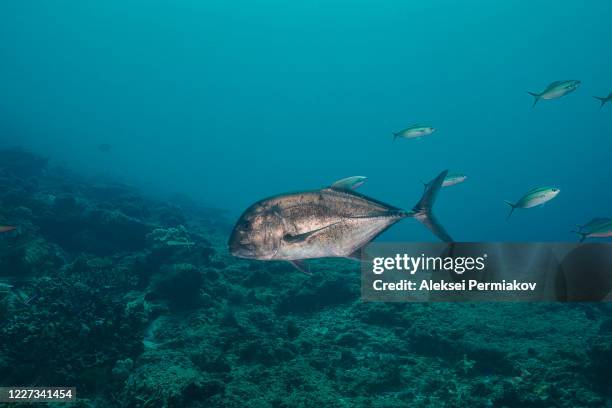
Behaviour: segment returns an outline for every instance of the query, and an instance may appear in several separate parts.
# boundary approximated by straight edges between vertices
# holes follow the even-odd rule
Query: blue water
[[[446,168],[469,175],[466,183],[444,189],[434,211],[456,240],[574,241],[570,228],[595,216],[610,216],[610,152],[612,148],[612,104],[600,110],[592,95],[604,96],[612,90],[611,3],[606,1],[540,1],[536,2],[444,1],[409,2],[321,1],[296,2],[200,1],[163,2],[159,1],[71,2],[2,2],[0,15],[0,146],[24,146],[85,174],[113,176],[157,194],[185,193],[229,211],[233,218],[255,200],[281,192],[318,188],[345,176],[362,175],[370,177],[362,192],[397,206],[412,207],[422,192],[420,180],[432,178]],[[504,199],[515,201],[528,189],[544,185],[559,187],[562,194],[542,208],[516,211],[509,223]],[[528,91],[541,91],[550,81],[579,78],[583,85],[575,92],[555,101],[541,101],[534,109]],[[404,221],[380,237],[385,240],[434,240],[433,236],[415,221]],[[425,139],[392,141],[391,133],[415,123],[432,124],[438,131]],[[113,146],[107,154],[96,149],[102,142]]]

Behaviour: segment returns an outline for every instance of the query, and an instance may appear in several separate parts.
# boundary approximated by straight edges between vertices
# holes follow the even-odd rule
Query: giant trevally
[[[594,96],[594,98],[600,101],[600,108],[604,108],[602,107],[608,102],[612,101],[612,92],[610,92],[607,97],[602,97]]]
[[[562,81],[556,81],[548,85],[545,90],[540,93],[527,92],[535,98],[533,105],[534,107],[540,99],[549,100],[559,98],[576,90],[582,81],[576,80],[564,80]]]
[[[581,236],[580,242],[582,242],[587,238],[605,238],[612,237],[612,220],[608,219],[608,222],[602,221],[606,219],[594,219],[599,221],[588,228],[583,227],[576,231],[575,232]]]
[[[416,124],[405,129],[393,133],[393,141],[399,137],[408,139],[419,138],[432,134],[435,130],[435,128],[428,126],[420,125]]]
[[[231,255],[243,258],[265,260],[282,260],[289,261],[300,270],[305,271],[302,260],[316,258],[335,257],[356,258],[363,247],[392,225],[405,218],[415,218],[427,227],[443,241],[452,242],[452,239],[432,213],[432,207],[448,171],[442,171],[427,187],[418,203],[409,211],[398,208],[361,194],[351,189],[329,187],[318,190],[284,194],[265,199],[250,206],[241,216],[234,227],[228,243]]]
[[[508,201],[503,201],[511,207],[510,213],[507,218],[509,219],[513,212],[517,208],[530,208],[541,205],[551,200],[557,196],[560,191],[558,188],[548,187],[540,187],[532,189],[528,192],[515,203]]]

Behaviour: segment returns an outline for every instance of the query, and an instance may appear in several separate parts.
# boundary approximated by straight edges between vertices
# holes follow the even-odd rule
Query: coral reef
[[[79,399],[77,407],[321,407],[607,407],[612,399],[609,373],[612,366],[612,308],[606,305],[562,304],[421,304],[367,303],[360,301],[358,263],[340,260],[312,261],[313,277],[298,273],[289,264],[254,262],[232,258],[224,248],[230,224],[220,211],[203,207],[182,196],[171,202],[151,201],[127,185],[86,180],[56,168],[46,168],[47,161],[27,152],[0,152],[0,175],[5,187],[0,193],[0,220],[19,227],[0,238],[0,384],[77,386]]]

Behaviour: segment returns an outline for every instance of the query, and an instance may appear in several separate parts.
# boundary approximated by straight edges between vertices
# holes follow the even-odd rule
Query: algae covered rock
[[[179,352],[166,350],[164,351],[150,351],[141,356],[138,365],[128,379],[123,392],[126,400],[133,401],[134,405],[139,407],[156,406],[181,407],[186,406],[193,400],[201,401],[224,392],[225,385],[210,378],[199,370],[186,356]]]
[[[98,239],[121,250],[141,250],[145,248],[146,240],[146,235],[150,231],[150,227],[138,219],[126,215],[118,211],[112,211],[98,209],[89,211],[84,220],[95,233]]]
[[[130,373],[134,366],[134,362],[131,358],[127,358],[122,360],[117,360],[112,370],[112,375],[119,380],[123,380],[127,379]]]
[[[117,360],[137,357],[142,351],[143,322],[135,316],[125,313],[123,301],[112,294],[80,282],[76,276],[63,273],[53,278],[47,277],[37,279],[32,285],[33,298],[17,313],[11,315],[0,326],[0,336],[4,341],[0,343],[0,355],[6,356],[10,363],[0,376],[0,381],[26,383],[37,377],[44,384],[70,383],[79,387],[85,392],[96,388],[96,376],[109,374]]]
[[[185,245],[193,244],[193,240],[186,228],[182,225],[177,225],[179,226],[164,228],[156,228],[147,234],[146,238],[148,245],[159,248]]]
[[[357,282],[346,280],[342,274],[320,274],[304,282],[304,284],[289,290],[283,297],[277,306],[277,310],[280,314],[295,313],[309,313],[323,310],[324,308],[336,306],[354,301],[359,297],[360,289]],[[289,273],[295,273],[294,269],[288,266]]]
[[[46,273],[52,273],[65,263],[65,255],[60,247],[39,237],[32,237],[24,236],[15,240],[13,246],[8,246],[0,247],[0,275],[9,272],[15,276],[21,277]]]
[[[163,268],[160,273],[153,278],[150,291],[146,298],[151,300],[160,299],[166,300],[175,306],[185,308],[197,306],[201,300],[200,291],[204,281],[202,273],[193,265],[185,263],[181,264],[176,264]]]
[[[0,168],[12,175],[21,178],[33,177],[42,175],[48,164],[48,159],[26,151],[18,149],[0,150]]]

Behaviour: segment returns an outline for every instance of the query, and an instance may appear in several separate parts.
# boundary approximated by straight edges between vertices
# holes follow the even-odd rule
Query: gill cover
[[[279,249],[284,233],[284,221],[277,206],[269,206],[265,203],[261,203],[248,209],[240,218],[236,224],[232,232],[229,243],[230,251],[233,255],[244,258],[257,259],[273,259]]]

